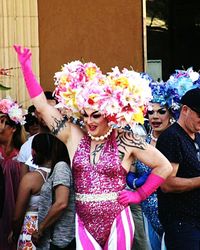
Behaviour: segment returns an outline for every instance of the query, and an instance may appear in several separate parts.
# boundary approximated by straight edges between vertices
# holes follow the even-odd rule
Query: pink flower
[[[8,114],[10,107],[11,109],[12,103],[9,99],[2,99],[0,102],[0,112],[5,113],[3,114]]]
[[[15,122],[15,123],[19,123],[23,125],[25,122],[25,118],[22,110],[17,103],[13,101],[9,98],[5,99],[0,100],[0,112],[1,112],[9,116],[9,118]]]

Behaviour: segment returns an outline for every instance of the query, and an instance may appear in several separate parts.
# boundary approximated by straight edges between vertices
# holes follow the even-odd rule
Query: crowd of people
[[[147,250],[200,250],[199,208],[200,150],[200,75],[191,68],[187,70],[178,70],[170,76],[166,82],[156,82],[148,74],[126,69],[120,70],[116,67],[110,72],[104,75],[94,63],[84,63],[76,61],[63,65],[62,70],[55,74],[55,90],[53,95],[48,91],[44,92],[35,77],[31,67],[31,51],[15,44],[14,48],[17,54],[28,92],[33,104],[28,110],[28,114],[23,114],[22,108],[15,102],[9,99],[0,99],[0,177],[2,181],[0,188],[1,196],[0,219],[0,250],[28,249],[53,250],[63,249],[68,250],[112,250],[116,249]],[[21,135],[26,131],[26,138]]]

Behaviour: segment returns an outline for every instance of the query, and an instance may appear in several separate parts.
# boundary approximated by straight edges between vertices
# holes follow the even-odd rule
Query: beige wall
[[[4,76],[0,76],[0,83],[6,86],[11,87],[11,90],[7,91],[0,91],[0,98],[3,98],[9,95],[12,99],[16,100],[26,108],[30,104],[30,99],[27,93],[17,58],[16,54],[13,48],[13,44],[20,44],[27,47],[31,48],[32,53],[33,55],[32,59],[33,69],[38,79],[39,77],[39,55],[38,32],[38,13],[37,0],[0,0],[0,68],[14,68],[9,72],[11,75],[10,77]]]
[[[143,71],[144,54],[142,14],[142,0],[38,0],[39,31],[40,57],[40,74],[41,84],[45,90],[49,89],[54,90],[53,79],[54,73],[60,70],[61,65],[72,60],[81,59],[94,62],[102,68],[103,72],[109,71],[111,67],[118,65],[120,68],[132,66],[137,71]]]

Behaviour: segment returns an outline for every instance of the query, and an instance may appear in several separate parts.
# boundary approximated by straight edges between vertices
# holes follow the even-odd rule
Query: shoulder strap
[[[44,181],[45,183],[48,177],[48,174],[50,174],[41,169],[36,169],[35,171],[39,173],[40,173],[40,174],[42,177]]]

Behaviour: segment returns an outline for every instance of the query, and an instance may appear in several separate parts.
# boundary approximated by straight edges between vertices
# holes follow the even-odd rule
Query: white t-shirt
[[[22,145],[20,150],[18,156],[17,160],[20,162],[25,164],[29,166],[29,171],[33,171],[38,168],[38,166],[34,164],[33,165],[32,158],[31,150],[32,148],[32,141],[35,135],[34,135],[30,137],[29,137],[27,141]]]

